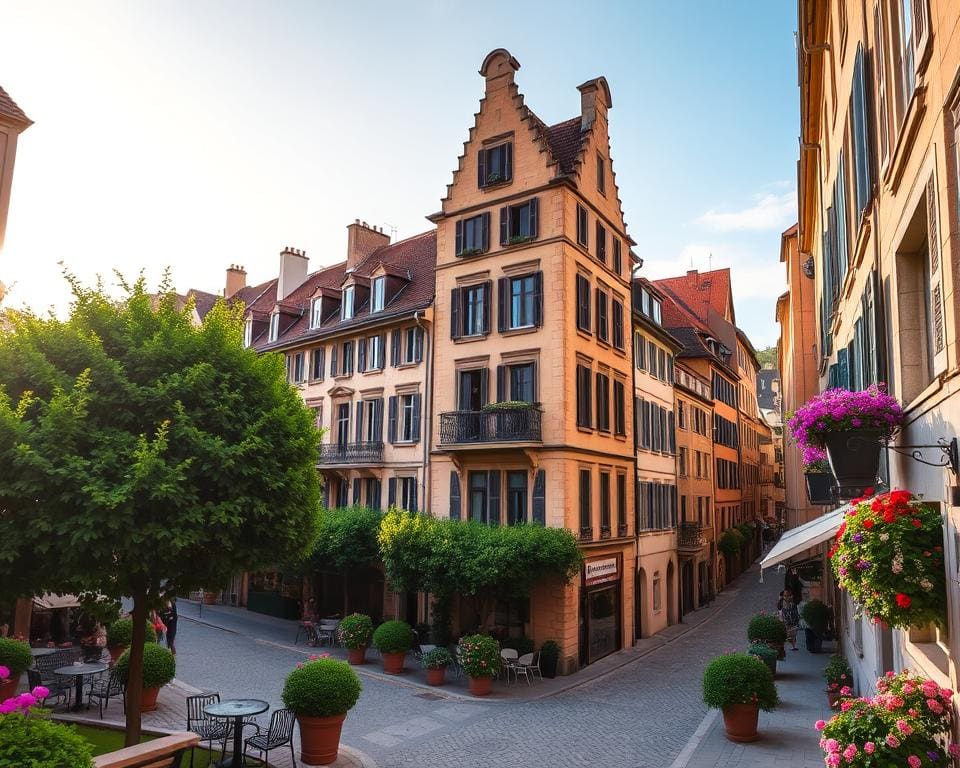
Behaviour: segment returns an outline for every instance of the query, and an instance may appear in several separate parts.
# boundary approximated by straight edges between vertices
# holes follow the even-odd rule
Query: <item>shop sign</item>
[[[585,564],[585,582],[586,586],[591,586],[597,584],[618,580],[619,576],[618,571],[618,559],[615,557],[588,561]]]

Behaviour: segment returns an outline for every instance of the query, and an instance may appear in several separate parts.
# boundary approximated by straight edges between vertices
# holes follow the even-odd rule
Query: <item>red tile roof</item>
[[[0,88],[0,116],[15,122],[20,123],[26,126],[32,125],[32,122],[1,86]]]
[[[551,126],[546,126],[541,123],[541,129],[546,139],[553,157],[557,162],[562,174],[574,173],[576,164],[583,147],[583,139],[590,133],[581,131],[582,118],[578,116]]]
[[[656,285],[667,291],[704,323],[709,323],[709,312],[711,308],[722,317],[726,317],[726,313],[728,306],[731,313],[731,321],[735,323],[731,293],[731,281],[729,267],[702,273],[692,269],[682,276],[662,279],[655,281]]]

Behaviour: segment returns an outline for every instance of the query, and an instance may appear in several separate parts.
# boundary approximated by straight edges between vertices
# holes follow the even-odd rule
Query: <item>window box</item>
[[[489,413],[491,412],[506,411],[530,410],[536,407],[536,404],[525,401],[504,401],[500,402],[487,403],[482,407],[482,411]]]
[[[482,249],[478,248],[470,248],[462,251],[457,255],[464,256],[470,256],[477,255],[483,253]]]
[[[535,240],[535,237],[531,235],[518,235],[510,238],[509,245],[516,245],[526,243]]]

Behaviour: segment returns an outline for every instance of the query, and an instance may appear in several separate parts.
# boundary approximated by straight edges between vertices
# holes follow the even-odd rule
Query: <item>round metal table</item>
[[[71,711],[77,711],[81,709],[83,696],[83,678],[90,675],[99,674],[107,670],[108,665],[100,663],[83,663],[67,665],[55,669],[53,673],[62,676],[71,676],[75,678],[76,694],[76,700]]]
[[[253,699],[237,699],[235,700],[226,700],[205,706],[203,712],[210,717],[226,719],[233,718],[234,739],[232,756],[214,764],[218,768],[243,768],[246,764],[243,748],[243,732],[244,718],[254,716],[269,710],[269,702]]]
[[[61,649],[46,647],[37,647],[35,648],[31,648],[31,655],[35,658],[51,655]]]

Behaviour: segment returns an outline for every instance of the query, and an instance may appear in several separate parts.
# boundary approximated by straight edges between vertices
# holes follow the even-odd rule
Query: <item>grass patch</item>
[[[74,725],[77,733],[93,746],[93,755],[97,756],[124,748],[124,731],[85,725]],[[194,768],[206,768],[219,759],[220,754],[218,749],[213,755],[203,747],[195,749]],[[159,738],[154,734],[142,734],[140,742],[144,743]],[[252,757],[247,756],[247,762],[248,766],[263,766],[262,762]],[[230,746],[228,744],[228,754]]]

